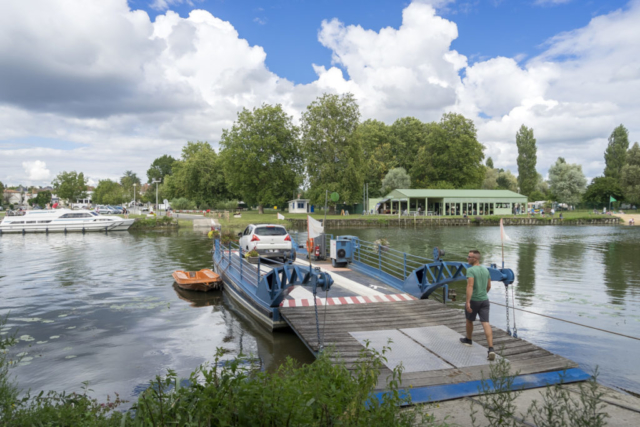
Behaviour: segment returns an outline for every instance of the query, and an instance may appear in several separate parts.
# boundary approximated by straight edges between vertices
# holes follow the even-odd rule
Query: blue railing
[[[404,281],[409,274],[418,268],[433,261],[432,259],[399,251],[378,243],[358,240],[354,249],[353,260],[374,268],[399,280]]]

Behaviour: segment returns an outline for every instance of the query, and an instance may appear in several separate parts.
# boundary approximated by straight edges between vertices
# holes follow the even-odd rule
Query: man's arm
[[[467,277],[466,299],[466,310],[471,313],[472,312],[470,304],[471,299],[473,292],[474,279],[473,277],[469,277],[468,279]]]
[[[489,277],[487,285],[487,292],[489,292],[491,288],[491,280]]]

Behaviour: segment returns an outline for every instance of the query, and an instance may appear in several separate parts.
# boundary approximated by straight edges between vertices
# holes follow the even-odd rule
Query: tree
[[[177,160],[171,156],[167,154],[155,159],[147,171],[147,176],[149,185],[154,179],[164,181],[164,176],[171,175],[173,163]]]
[[[125,192],[122,185],[112,180],[107,179],[105,180],[100,180],[92,196],[92,201],[97,204],[115,205],[119,205],[125,201]]]
[[[163,195],[160,199],[166,198],[170,199],[184,197],[195,202],[199,208],[208,207],[218,200],[229,198],[221,163],[217,154],[207,142],[189,142],[183,147],[181,160],[175,162],[172,167],[172,175],[165,175],[165,180],[159,190]],[[152,201],[155,201],[155,185],[153,189]]]
[[[124,199],[126,201],[133,201],[134,197],[133,194],[135,188],[136,196],[136,200],[140,200],[139,193],[141,186],[141,181],[137,174],[129,170],[124,173],[120,180],[122,187]],[[134,183],[136,185],[134,188]]]
[[[401,167],[390,170],[383,180],[382,183],[381,193],[385,195],[392,191],[396,189],[409,189],[411,185],[410,178],[405,169]]]
[[[50,191],[41,191],[37,193],[37,196],[29,200],[29,204],[33,206],[36,205],[41,206],[39,207],[44,208],[47,204],[51,202],[52,196],[52,195]]]
[[[616,179],[608,177],[596,177],[586,189],[585,193],[583,195],[583,199],[585,202],[589,202],[599,206],[609,206],[610,197],[613,196],[618,201],[623,200],[624,194],[620,185]]]
[[[637,141],[628,152],[626,158],[626,163],[621,172],[621,185],[625,195],[626,200],[636,206],[640,204],[640,147]]]
[[[494,164],[492,158],[490,157],[488,157],[485,164],[489,169],[493,169],[494,168]]]
[[[497,188],[498,186],[497,180],[500,173],[498,169],[494,169],[487,166],[484,180],[482,186],[483,189],[488,189],[492,190]]]
[[[510,172],[512,171],[507,170],[498,174],[496,181],[499,189],[509,190],[514,192],[518,192],[518,181],[516,177]]]
[[[581,197],[585,190],[586,182],[581,165],[566,163],[565,158],[559,157],[557,161],[549,170],[549,177],[550,189],[558,202],[563,202],[571,205],[575,205],[580,201]]]
[[[285,113],[281,105],[264,104],[259,108],[255,108],[251,111],[245,108],[239,113],[236,121],[230,130],[223,130],[220,144],[222,148],[220,155],[227,184],[231,191],[241,196],[244,202],[252,205],[257,204],[261,215],[265,205],[284,205],[301,182],[302,161],[298,127],[294,126],[292,117]]]
[[[4,188],[5,188],[2,182],[0,182],[0,196],[2,196],[4,192]]]
[[[65,199],[71,203],[75,203],[77,199],[82,199],[86,197],[87,186],[87,182],[82,172],[78,173],[74,171],[68,172],[64,171],[59,173],[52,183],[55,194],[61,199]]]
[[[395,156],[393,147],[397,142],[391,131],[391,128],[382,122],[370,119],[359,125],[356,131],[356,136],[359,140],[362,148],[362,156],[364,167],[364,182],[369,184],[369,197],[381,197],[382,180],[387,173],[393,168],[397,166],[397,161]]]
[[[537,155],[536,139],[534,137],[533,129],[522,125],[516,136],[516,142],[518,150],[518,156],[517,160],[518,170],[518,175],[517,182],[521,194],[529,196],[536,188],[538,176],[536,169]]]
[[[482,163],[484,146],[477,139],[477,132],[472,121],[459,114],[449,113],[443,115],[441,122],[430,124],[425,145],[420,148],[416,157],[410,174],[414,187],[423,188],[480,188],[483,182],[486,168]]]
[[[302,128],[302,144],[304,156],[306,162],[305,167],[309,183],[309,196],[313,204],[324,203],[325,191],[338,192],[342,203],[354,203],[360,201],[364,179],[361,141],[355,134],[360,118],[359,108],[353,95],[349,94],[339,95],[325,94],[312,102],[302,116],[301,124]]]
[[[416,156],[420,148],[426,144],[427,137],[429,130],[428,125],[413,117],[405,117],[397,120],[391,125],[391,132],[394,138],[392,148],[393,155],[397,161],[397,166],[402,167],[410,173]]]
[[[617,180],[621,178],[622,169],[626,162],[627,151],[629,148],[628,131],[622,124],[614,129],[608,140],[608,145],[605,151],[605,167],[604,176],[613,178]]]

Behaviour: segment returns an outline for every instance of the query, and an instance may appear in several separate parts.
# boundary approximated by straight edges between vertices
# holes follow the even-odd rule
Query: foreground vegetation
[[[188,379],[181,379],[171,370],[164,376],[155,378],[128,411],[119,410],[125,402],[116,393],[115,398],[100,402],[89,395],[89,385],[85,382],[82,393],[42,392],[35,396],[21,392],[10,376],[10,368],[20,360],[10,360],[8,351],[16,343],[15,332],[12,336],[0,339],[0,425],[13,426],[189,426],[368,426],[448,425],[436,421],[428,405],[405,406],[411,404],[411,396],[401,389],[403,367],[396,367],[387,379],[387,392],[379,399],[372,395],[385,362],[388,346],[380,353],[366,346],[361,352],[354,371],[349,371],[343,363],[335,363],[335,356],[330,349],[310,365],[300,365],[290,358],[273,373],[259,370],[255,359],[240,355],[230,360],[222,360],[224,351],[219,348],[212,363],[203,365],[194,370]],[[581,384],[576,398],[561,384],[548,387],[541,392],[542,402],[534,401],[525,412],[518,414],[515,401],[522,392],[511,390],[516,374],[512,373],[508,362],[501,358],[492,364],[488,378],[482,381],[477,398],[472,399],[470,414],[472,424],[477,425],[480,414],[491,426],[520,425],[517,420],[528,418],[540,426],[603,426],[608,416],[603,410],[602,393],[594,376],[585,384]],[[0,319],[0,328],[4,326],[6,319]]]

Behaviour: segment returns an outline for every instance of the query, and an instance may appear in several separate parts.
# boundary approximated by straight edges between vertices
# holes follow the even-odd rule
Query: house
[[[306,213],[311,212],[311,207],[309,203],[310,201],[309,199],[305,199],[297,198],[298,199],[290,200],[288,203],[289,208],[288,209],[289,213]]]

